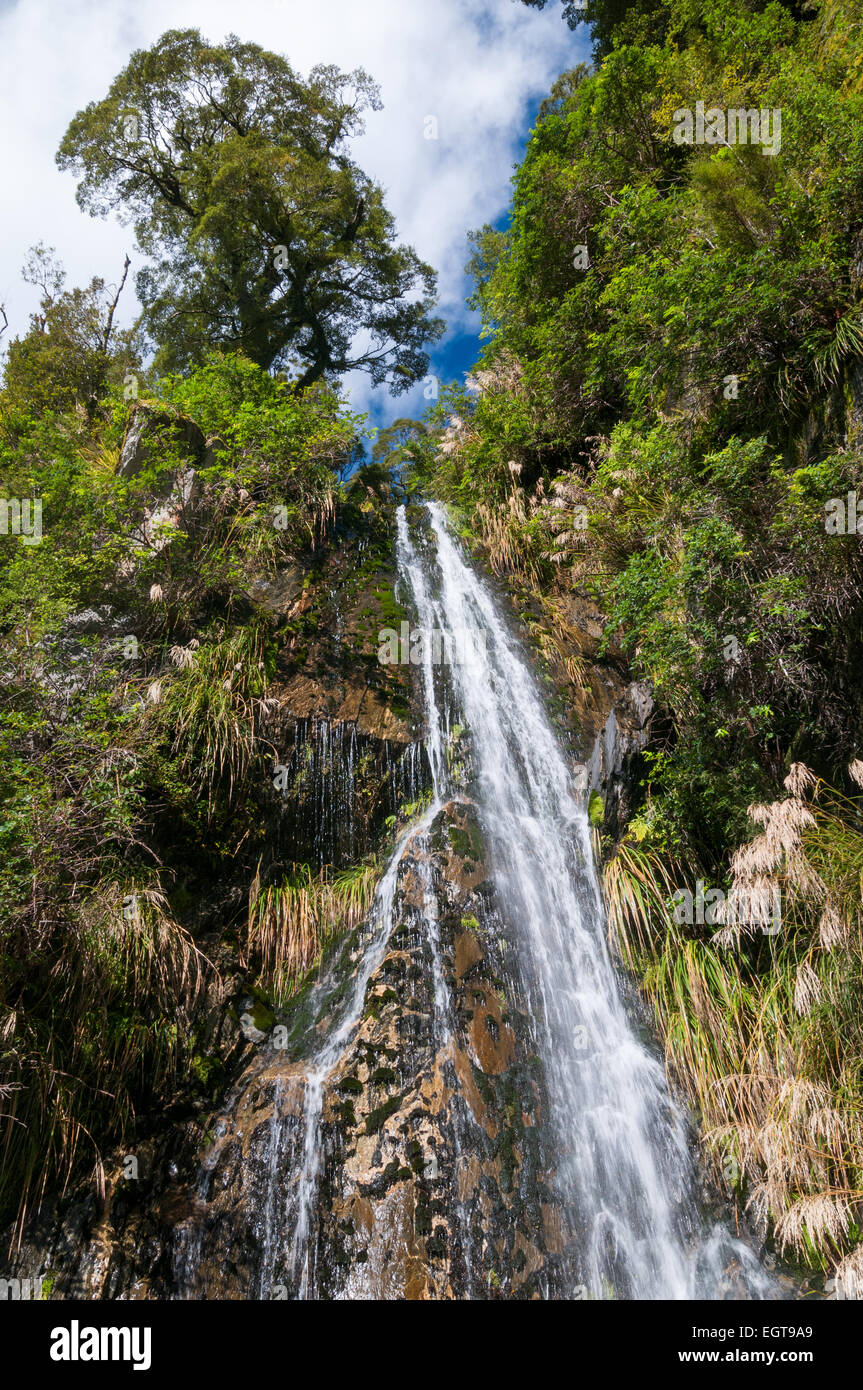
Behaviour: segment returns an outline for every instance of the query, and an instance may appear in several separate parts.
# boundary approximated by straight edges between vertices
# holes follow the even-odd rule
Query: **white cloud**
[[[0,6],[0,47],[4,56],[4,79],[0,93],[0,141],[4,150],[4,214],[0,228],[0,301],[6,304],[13,334],[23,332],[36,295],[20,283],[19,271],[29,246],[40,240],[56,246],[73,284],[84,284],[95,274],[117,279],[127,249],[138,266],[131,230],[81,214],[74,200],[74,179],[57,171],[53,155],[72,115],[90,101],[99,99],[134,48],[149,46],[168,28],[196,27],[216,42],[230,32],[283,53],[302,74],[321,61],[347,69],[363,67],[379,82],[385,109],[368,115],[366,134],[353,146],[360,166],[383,184],[402,239],[411,243],[439,271],[440,311],[453,329],[465,331],[472,323],[464,302],[465,233],[500,216],[509,204],[511,172],[535,108],[558,72],[586,57],[586,39],[570,35],[554,2],[541,13],[510,0],[246,0],[241,6],[226,0],[22,0]],[[369,392],[351,382],[352,398],[361,409],[369,403]],[[425,117],[437,117],[438,139],[424,139]],[[402,414],[408,401],[390,403]]]

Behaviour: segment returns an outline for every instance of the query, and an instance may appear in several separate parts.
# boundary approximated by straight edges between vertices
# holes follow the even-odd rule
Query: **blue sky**
[[[0,222],[0,300],[8,312],[11,336],[25,332],[38,294],[19,279],[28,248],[39,240],[55,247],[68,272],[67,285],[86,284],[94,274],[115,282],[128,251],[135,271],[142,263],[130,230],[111,217],[104,221],[81,214],[74,200],[74,177],[57,171],[53,156],[71,117],[90,101],[101,98],[133,49],[152,45],[166,29],[194,27],[216,42],[230,32],[285,54],[300,74],[323,61],[347,70],[363,66],[380,84],[384,110],[368,115],[365,133],[351,147],[360,167],[382,183],[401,238],[438,270],[439,312],[449,325],[447,337],[433,348],[430,371],[444,382],[463,375],[476,358],[478,323],[463,301],[470,288],[463,271],[470,252],[466,233],[488,222],[505,226],[513,168],[521,156],[540,101],[560,71],[590,58],[587,30],[569,31],[554,0],[541,12],[508,0],[293,0],[145,0],[0,0],[0,49],[4,56],[4,80],[0,89],[0,143],[3,149],[4,216]],[[354,373],[344,383],[352,406],[380,426],[402,415],[420,415],[426,405],[421,386],[396,398]],[[137,307],[127,287],[119,319],[128,323]],[[438,139],[424,138],[427,116],[437,118]]]

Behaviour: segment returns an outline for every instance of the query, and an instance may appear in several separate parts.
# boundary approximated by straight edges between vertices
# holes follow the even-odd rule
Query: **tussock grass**
[[[3,1120],[0,1153],[0,1205],[16,1211],[15,1237],[48,1188],[58,1186],[62,1195],[89,1153],[97,1192],[104,1194],[103,1146],[124,1143],[135,1121],[135,1093],[156,1090],[175,1074],[189,1034],[192,1011],[201,991],[204,973],[211,965],[171,915],[164,894],[152,883],[125,883],[113,878],[83,897],[71,923],[45,922],[26,930],[32,962],[27,991],[0,1021],[0,1105]],[[53,1004],[47,1020],[40,1002],[47,997]]]
[[[473,529],[486,553],[490,568],[497,576],[513,576],[529,588],[539,588],[541,578],[541,568],[534,536],[525,526],[528,518],[523,490],[517,487],[510,496],[507,505],[476,503],[473,514]]]
[[[244,778],[259,747],[259,722],[266,709],[265,633],[261,625],[249,625],[235,629],[220,640],[191,649],[172,648],[171,657],[177,669],[170,679],[161,682],[160,701],[163,722],[171,738],[171,750],[192,786],[206,792],[212,810],[216,787],[223,784],[230,799]]]
[[[672,909],[673,877],[656,856],[624,841],[603,871],[612,936],[626,960],[640,975],[665,1042],[669,1071],[701,1116],[705,1142],[719,1178],[727,1182],[765,1231],[770,1227],[781,1250],[807,1264],[833,1269],[843,1289],[862,1288],[860,1259],[863,1206],[863,839],[858,804],[796,764],[786,780],[787,797],[749,810],[759,832],[733,856],[731,887],[741,891],[758,885],[781,890],[782,930],[775,936],[762,934],[757,926],[736,922],[700,929],[675,923]]]
[[[261,980],[282,1001],[293,994],[309,971],[319,961],[323,948],[334,935],[351,929],[362,921],[370,909],[379,874],[377,866],[372,863],[358,865],[333,873],[329,868],[315,875],[309,865],[294,865],[290,874],[282,883],[263,887],[258,873],[251,886],[244,964],[257,966]]]
[[[552,666],[557,666],[562,670],[571,686],[583,694],[588,690],[587,679],[588,662],[578,651],[576,629],[565,618],[554,598],[543,596],[541,600],[542,618],[529,624],[530,633],[545,660]]]
[[[675,890],[674,880],[664,862],[657,853],[625,838],[604,866],[602,884],[608,919],[611,944],[633,970],[666,929],[669,903]]]

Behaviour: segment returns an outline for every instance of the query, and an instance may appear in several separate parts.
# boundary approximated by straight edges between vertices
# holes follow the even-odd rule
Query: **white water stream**
[[[624,1008],[620,983],[607,950],[603,908],[592,858],[587,815],[525,659],[504,622],[488,586],[465,561],[438,505],[428,505],[436,555],[420,552],[412,540],[403,507],[398,514],[398,569],[407,579],[421,630],[445,634],[437,649],[456,650],[456,637],[474,632],[470,661],[449,665],[444,683],[433,662],[430,636],[423,644],[422,670],[430,758],[437,798],[447,794],[444,750],[448,731],[447,686],[457,720],[467,726],[476,786],[472,786],[492,855],[496,891],[507,916],[517,928],[523,980],[549,1085],[557,1140],[556,1185],[565,1204],[578,1252],[573,1293],[643,1299],[720,1298],[726,1290],[726,1268],[737,1266],[750,1297],[770,1296],[771,1284],[749,1248],[719,1227],[701,1229],[685,1118],[669,1096],[663,1066],[638,1038]]]
[[[324,1153],[322,1110],[328,1081],[357,1034],[371,978],[383,961],[395,921],[399,868],[410,840],[428,874],[428,831],[445,802],[462,793],[447,768],[455,722],[463,726],[474,799],[488,846],[497,900],[518,948],[517,980],[543,1066],[551,1109],[549,1165],[572,1251],[546,1290],[548,1296],[648,1299],[777,1298],[777,1289],[749,1248],[724,1227],[704,1221],[685,1117],[670,1095],[661,1063],[640,1036],[625,1005],[626,987],[610,958],[585,809],[523,653],[508,628],[489,586],[465,560],[439,506],[428,505],[430,527],[410,531],[403,507],[396,518],[399,577],[423,632],[443,634],[443,649],[470,651],[469,663],[435,664],[435,643],[425,640],[419,665],[433,793],[431,807],[400,838],[377,889],[361,956],[348,995],[306,1070],[302,1116],[281,1114],[282,1084],[276,1084],[269,1135],[257,1166],[259,1235],[255,1297],[272,1297],[275,1282],[287,1274],[295,1297],[319,1298],[316,1239]],[[443,965],[433,885],[428,877],[418,928],[426,935],[432,978],[435,1055],[446,1056],[453,1036],[453,1007]],[[175,1253],[181,1296],[197,1296],[205,1235],[199,1224],[183,1236]],[[457,1204],[464,1275],[461,1297],[472,1298],[479,1287],[468,1212]],[[457,1165],[473,1143],[468,1116],[454,1124],[454,1158]],[[353,1273],[345,1297],[370,1297],[362,1274]],[[197,1195],[205,1201],[216,1154],[201,1169]]]

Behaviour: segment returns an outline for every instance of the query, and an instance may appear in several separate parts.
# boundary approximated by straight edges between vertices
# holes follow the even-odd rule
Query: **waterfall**
[[[314,1253],[313,1231],[321,1158],[320,1126],[325,1081],[340,1059],[353,1035],[364,1005],[367,985],[385,952],[392,924],[399,866],[408,840],[422,833],[440,809],[440,802],[434,802],[417,826],[412,826],[399,840],[376,892],[370,919],[370,939],[341,1020],[333,1027],[307,1075],[303,1124],[304,1137],[297,1192],[296,1210],[290,1244],[289,1266],[301,1299],[311,1296],[314,1289],[313,1265]]]
[[[450,794],[445,754],[451,714],[468,729],[476,800],[492,857],[497,892],[518,932],[520,972],[548,1080],[556,1139],[555,1180],[578,1251],[570,1273],[569,1296],[647,1299],[721,1298],[729,1289],[725,1270],[734,1265],[749,1297],[772,1297],[772,1286],[749,1248],[721,1226],[709,1227],[700,1215],[695,1171],[684,1115],[669,1095],[663,1065],[638,1036],[624,1004],[625,988],[609,956],[585,810],[525,659],[503,619],[489,587],[463,559],[439,505],[427,505],[435,554],[412,541],[404,508],[398,509],[398,567],[408,584],[424,640],[420,663],[429,755],[437,798]],[[454,652],[466,632],[475,634],[470,660],[435,666],[432,650]],[[435,649],[431,633],[444,638]]]
[[[641,1035],[628,986],[610,958],[585,809],[525,658],[488,585],[464,559],[439,506],[430,503],[427,522],[410,529],[404,507],[397,512],[398,589],[428,639],[411,651],[424,713],[425,751],[413,744],[401,764],[401,792],[432,782],[430,806],[394,845],[365,924],[343,940],[305,992],[287,1051],[267,1043],[239,1079],[213,1131],[213,1146],[199,1169],[191,1219],[176,1229],[174,1254],[176,1296],[277,1298],[486,1297],[491,1287],[516,1293],[529,1255],[539,1297],[657,1299],[779,1296],[749,1247],[703,1215],[687,1118],[669,1094],[662,1063]],[[518,1057],[495,1066],[467,1024],[517,1040],[497,1003],[497,994],[521,1030]],[[476,826],[475,853],[457,852],[471,888],[455,882],[442,844],[457,822]],[[391,1272],[410,1246],[410,1257],[434,1269],[421,1295],[406,1294],[406,1275]],[[511,1164],[517,1191],[501,1186],[509,1111],[521,1118]],[[364,1096],[364,1124],[345,1118],[344,1083]],[[376,1035],[376,1001],[390,997],[399,1019]],[[527,1239],[549,1220],[556,1234],[537,1253]],[[431,1225],[448,1215],[446,1255]],[[420,1248],[415,1217],[421,1200],[427,1214]],[[368,1052],[387,1055],[379,1083]],[[463,973],[485,960],[487,984]],[[447,650],[472,660],[439,661]],[[431,1147],[427,1125],[441,1116]],[[401,1200],[414,1203],[406,1225]]]

